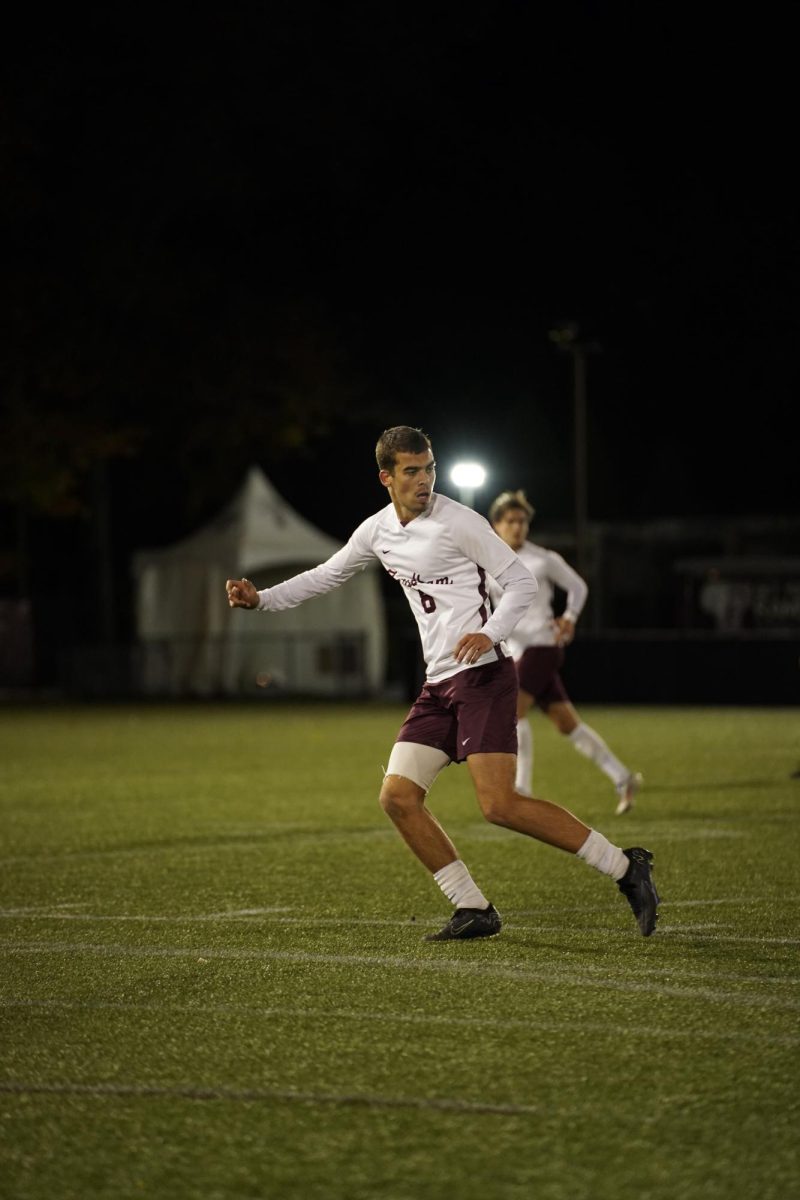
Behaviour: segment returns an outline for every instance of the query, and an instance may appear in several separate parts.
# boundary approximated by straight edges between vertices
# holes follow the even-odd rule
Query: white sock
[[[460,860],[456,860],[434,873],[433,877],[444,893],[457,908],[471,908],[484,910],[489,907],[489,902],[474,882],[464,863]]]
[[[604,836],[595,830],[591,830],[586,840],[577,852],[577,856],[583,859],[589,865],[617,880],[621,879],[627,871],[630,864],[629,860],[622,850],[608,841]]]
[[[622,784],[630,775],[629,770],[616,758],[602,738],[589,726],[581,722],[568,736],[576,750],[593,762],[611,779],[615,786]]]
[[[517,722],[517,737],[518,743],[515,786],[516,791],[528,796],[532,796],[533,756],[534,752],[532,731],[528,717],[522,717]]]

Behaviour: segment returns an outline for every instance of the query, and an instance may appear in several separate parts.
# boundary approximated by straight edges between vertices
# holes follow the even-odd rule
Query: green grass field
[[[798,721],[792,710],[589,708],[581,713],[646,781],[635,812],[617,819],[612,785],[539,717],[534,718],[537,793],[562,803],[620,844],[650,847],[663,900],[659,932],[644,940],[614,884],[571,856],[486,824],[479,815],[465,767],[449,767],[431,793],[430,806],[447,827],[475,877],[506,918],[502,936],[487,942],[431,944],[420,939],[450,915],[447,901],[404,846],[376,803],[382,769],[405,709],[391,706],[221,707],[4,710],[0,719],[2,826],[2,1022],[0,1195],[18,1200],[105,1197],[301,1198],[327,1200],[602,1200],[783,1199],[800,1191],[798,1160],[800,801]]]

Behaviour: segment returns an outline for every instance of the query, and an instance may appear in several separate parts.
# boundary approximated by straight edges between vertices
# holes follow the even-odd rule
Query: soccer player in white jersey
[[[497,497],[490,507],[489,518],[496,532],[517,555],[538,581],[539,589],[530,606],[508,637],[508,646],[515,660],[519,677],[516,790],[530,796],[532,789],[534,748],[528,714],[533,705],[538,706],[579,753],[590,759],[613,782],[618,798],[616,813],[622,815],[633,807],[635,795],[642,783],[642,774],[631,772],[613,753],[597,732],[582,720],[570,700],[560,674],[566,647],[572,642],[577,622],[589,594],[586,582],[559,554],[527,540],[534,511],[523,491],[506,491]],[[554,617],[553,600],[554,585],[566,592],[566,606],[561,616]],[[490,580],[490,597],[495,604],[502,596],[502,589]]]
[[[429,438],[419,429],[401,425],[384,431],[375,447],[380,482],[389,494],[389,504],[359,525],[346,545],[326,562],[261,592],[247,579],[226,581],[229,606],[268,611],[284,610],[341,585],[375,558],[403,588],[418,624],[426,665],[426,681],[396,738],[380,794],[380,803],[404,840],[455,907],[445,927],[427,939],[441,941],[492,936],[501,930],[501,916],[476,884],[448,835],[427,807],[426,796],[439,772],[451,762],[466,762],[485,819],[572,853],[614,880],[631,906],[642,934],[648,937],[655,929],[659,899],[650,874],[651,853],[639,846],[623,851],[559,805],[515,791],[517,676],[504,641],[532,603],[538,585],[518,557],[475,511],[435,492],[435,464]],[[491,574],[504,593],[490,615],[486,574]]]

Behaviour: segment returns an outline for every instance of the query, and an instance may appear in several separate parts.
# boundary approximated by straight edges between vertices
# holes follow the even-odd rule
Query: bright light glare
[[[479,488],[484,484],[486,477],[486,472],[483,466],[477,463],[458,463],[451,469],[451,480],[458,488]]]

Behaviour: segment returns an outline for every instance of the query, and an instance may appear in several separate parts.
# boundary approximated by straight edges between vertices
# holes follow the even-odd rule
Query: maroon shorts
[[[426,683],[410,710],[396,740],[426,745],[444,751],[452,761],[462,762],[472,753],[517,753],[516,710],[518,687],[516,670],[512,659],[505,658],[499,662],[463,670],[438,684]]]
[[[519,683],[519,687],[533,697],[537,706],[546,712],[551,704],[557,702],[569,702],[569,698],[559,673],[564,661],[564,648],[555,646],[528,647],[516,662]]]

